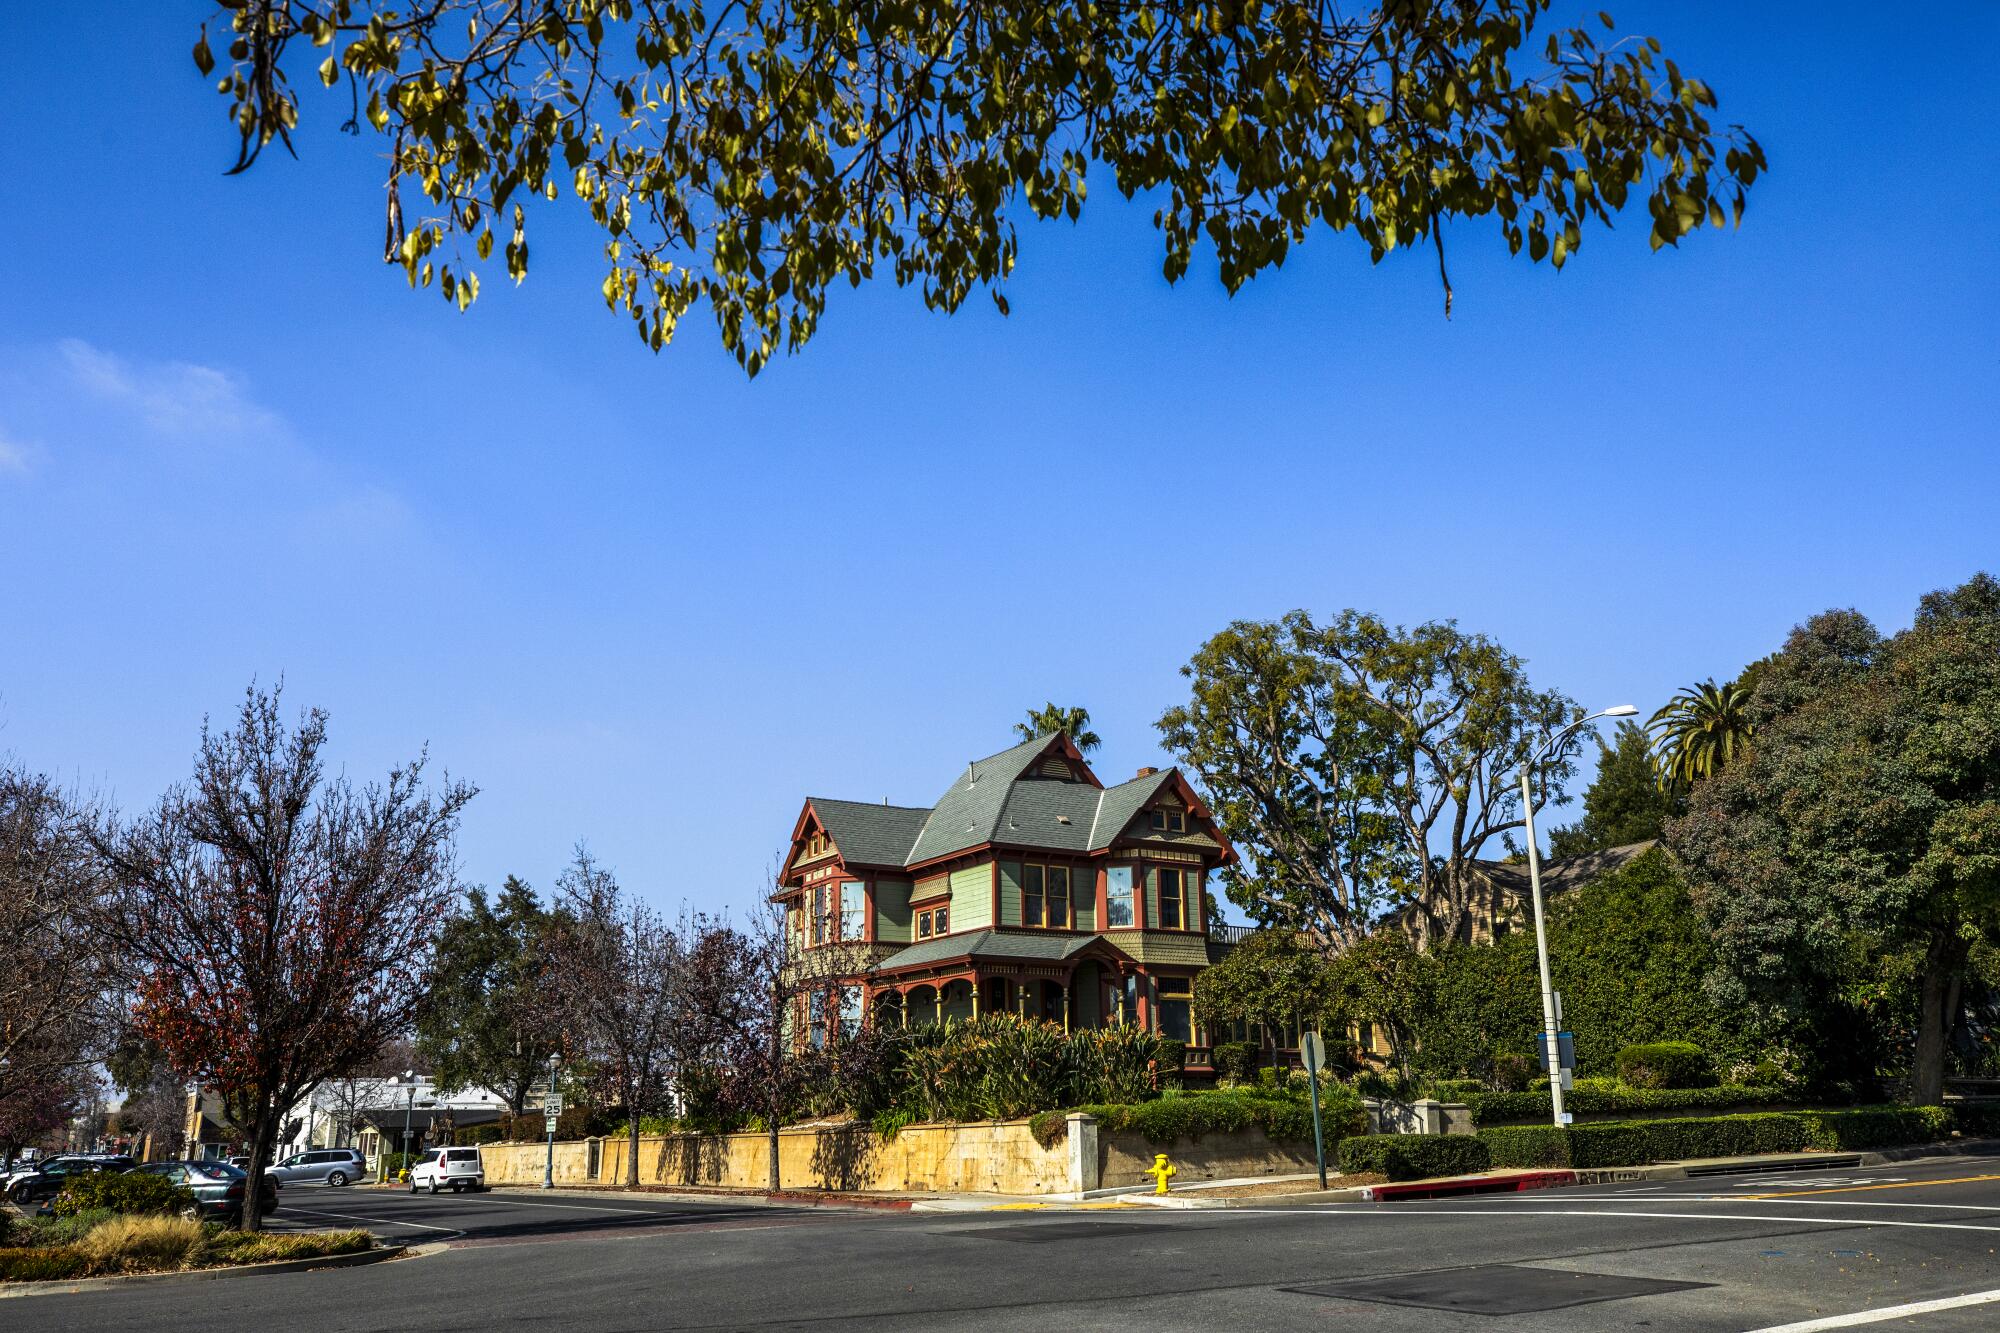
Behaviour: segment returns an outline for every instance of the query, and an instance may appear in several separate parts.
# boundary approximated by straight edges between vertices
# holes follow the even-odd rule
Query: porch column
[[[980,1002],[981,980],[975,973],[970,982],[971,994],[971,1006],[972,1018],[976,1020],[980,1014]]]

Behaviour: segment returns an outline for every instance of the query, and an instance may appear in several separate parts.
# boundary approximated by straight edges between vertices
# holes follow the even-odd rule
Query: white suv
[[[483,1167],[478,1149],[473,1147],[428,1149],[410,1170],[408,1178],[409,1189],[412,1194],[425,1187],[434,1195],[444,1187],[456,1192],[468,1190],[477,1191],[484,1189]]]

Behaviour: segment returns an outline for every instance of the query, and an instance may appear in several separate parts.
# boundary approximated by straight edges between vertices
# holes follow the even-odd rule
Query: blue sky
[[[1398,255],[1374,269],[1351,238],[1322,233],[1231,300],[1204,267],[1168,288],[1148,207],[1099,187],[1080,224],[1029,224],[1005,320],[981,300],[949,319],[889,285],[837,295],[810,349],[747,384],[698,315],[655,357],[597,299],[597,248],[582,232],[544,226],[525,287],[497,278],[466,317],[380,265],[379,145],[334,134],[345,104],[308,92],[298,163],[272,153],[247,177],[225,178],[234,136],[186,56],[204,5],[134,5],[82,47],[55,5],[0,11],[0,71],[19,89],[0,157],[12,186],[0,224],[0,750],[136,807],[186,772],[203,713],[227,714],[252,676],[332,711],[335,760],[364,777],[428,744],[436,763],[481,785],[461,840],[466,876],[549,884],[579,838],[649,897],[716,907],[749,900],[806,794],[925,803],[1044,698],[1091,708],[1107,779],[1160,760],[1150,722],[1181,694],[1178,667],[1230,619],[1359,605],[1405,623],[1451,616],[1527,658],[1534,677],[1587,703],[1656,705],[1681,682],[1731,673],[1816,609],[1849,604],[1894,627],[1924,591],[2000,565],[2000,441],[1995,426],[2000,147],[1978,107],[2000,11],[1966,2],[1927,11],[1922,33],[1885,43],[1877,5],[1619,5],[1620,28],[1655,33],[1762,138],[1773,162],[1742,230],[1650,255],[1642,217],[1593,235],[1565,273],[1512,260],[1483,226],[1452,233],[1457,315],[1445,322],[1430,258]]]

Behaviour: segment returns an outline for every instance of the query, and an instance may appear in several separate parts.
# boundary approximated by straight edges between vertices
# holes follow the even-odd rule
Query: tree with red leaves
[[[327,715],[314,708],[288,729],[280,715],[280,693],[251,686],[232,730],[203,730],[192,782],[169,790],[151,812],[129,823],[107,819],[94,839],[115,884],[108,926],[130,971],[135,1027],[164,1050],[176,1073],[215,1090],[249,1146],[249,1180],[261,1178],[286,1108],[324,1081],[364,1063],[408,1028],[427,996],[436,938],[460,895],[452,854],[459,814],[476,789],[447,779],[436,793],[423,786],[425,757],[391,771],[384,783],[357,788],[322,771]],[[258,1191],[249,1189],[241,1219],[244,1231],[259,1230]]]

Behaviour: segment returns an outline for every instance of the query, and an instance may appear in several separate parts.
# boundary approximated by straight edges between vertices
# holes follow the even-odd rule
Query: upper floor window
[[[1134,926],[1134,872],[1132,866],[1111,866],[1106,871],[1106,928]]]
[[[1181,833],[1186,831],[1186,818],[1184,810],[1156,808],[1149,812],[1149,823],[1152,830],[1173,833]]]
[[[829,887],[823,884],[812,889],[809,928],[809,943],[815,947],[825,944],[828,940],[830,915]]]
[[[939,906],[933,909],[920,911],[917,915],[916,927],[918,940],[949,934],[948,913],[948,906]]]
[[[840,939],[851,943],[863,940],[865,933],[865,889],[862,881],[847,881],[840,884]]]
[[[1159,885],[1158,903],[1159,920],[1148,924],[1167,929],[1185,929],[1187,922],[1187,895],[1183,871],[1177,868],[1164,868],[1158,871]]]
[[[804,854],[805,858],[809,859],[823,854],[831,848],[831,843],[826,834],[821,831],[813,833],[807,841]]]
[[[1022,922],[1026,926],[1067,929],[1070,921],[1071,870],[1068,866],[1030,864],[1023,867],[1022,892]]]

